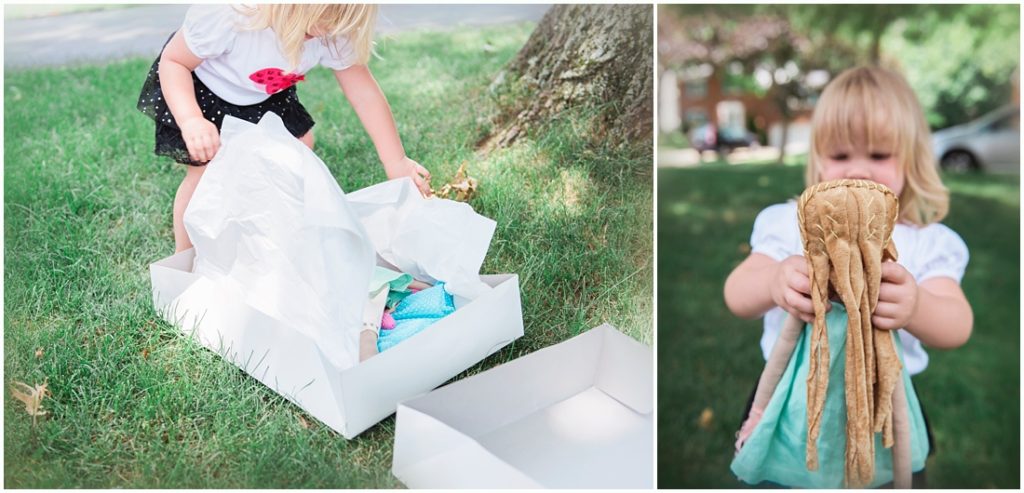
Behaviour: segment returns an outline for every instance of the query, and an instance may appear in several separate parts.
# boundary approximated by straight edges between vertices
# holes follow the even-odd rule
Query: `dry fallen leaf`
[[[42,348],[37,348],[35,352],[35,356],[36,358],[40,358],[43,356],[43,352]]]
[[[434,192],[437,196],[458,201],[466,202],[476,195],[478,183],[476,179],[469,176],[466,171],[467,162],[463,162],[460,166],[455,176],[450,182],[445,184],[438,190]]]
[[[735,223],[737,221],[738,217],[737,213],[731,209],[727,209],[722,212],[722,218],[726,223],[731,224]]]
[[[148,359],[150,352],[148,348],[144,348],[142,351],[141,356],[142,354],[143,359]]]
[[[701,413],[698,422],[699,427],[703,429],[709,429],[713,422],[714,418],[714,414],[711,408],[705,408]]]
[[[35,424],[37,416],[41,416],[48,413],[42,409],[42,399],[50,394],[46,382],[40,385],[33,387],[22,382],[14,381],[11,386],[11,390],[13,397],[25,404],[27,413],[33,417],[33,423]]]

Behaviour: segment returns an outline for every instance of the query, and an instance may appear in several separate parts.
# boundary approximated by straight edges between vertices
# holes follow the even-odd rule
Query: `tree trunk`
[[[492,90],[500,93],[515,94],[515,99],[500,108],[493,132],[480,143],[484,149],[508,145],[531,129],[544,123],[552,116],[566,109],[592,107],[598,110],[591,133],[593,141],[610,141],[614,144],[647,140],[651,137],[653,96],[653,13],[651,5],[556,5],[549,10],[519,53],[492,84]]]
[[[886,27],[884,25],[877,28],[871,33],[872,39],[869,56],[870,56],[870,63],[876,66],[880,64],[881,53],[881,39]]]
[[[782,124],[780,144],[777,163],[783,164],[786,156],[786,146],[788,142],[789,126],[793,116],[788,100],[790,96],[794,94],[797,89],[792,81],[782,86],[777,85],[773,86],[774,94],[773,100],[781,116]]]
[[[790,120],[789,116],[784,114],[782,120],[782,124],[780,144],[778,156],[777,163],[782,164],[784,163],[786,155],[786,147],[788,139],[788,135]]]

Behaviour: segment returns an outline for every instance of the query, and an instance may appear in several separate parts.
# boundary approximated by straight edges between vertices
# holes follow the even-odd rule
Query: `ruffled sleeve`
[[[761,211],[755,220],[750,241],[751,252],[766,255],[777,261],[781,261],[790,256],[801,253],[799,230],[796,214],[796,204],[792,202],[773,205]]]
[[[198,57],[203,59],[212,58],[231,51],[237,36],[237,30],[241,15],[231,5],[194,5],[188,9],[182,28],[185,43],[191,52]]]
[[[321,45],[321,55],[319,63],[323,66],[335,70],[343,70],[355,64],[356,60],[356,56],[352,47],[347,38],[340,38],[326,45]]]
[[[938,277],[950,277],[960,284],[970,257],[966,244],[958,234],[943,224],[936,223],[926,227],[922,232],[918,253],[920,269],[918,271],[917,282],[919,283],[929,278]]]

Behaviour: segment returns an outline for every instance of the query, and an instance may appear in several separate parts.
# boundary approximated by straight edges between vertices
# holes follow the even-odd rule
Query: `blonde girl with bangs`
[[[289,132],[312,149],[314,145],[313,126],[315,122],[299,100],[295,84],[302,82],[308,71],[319,64],[332,70],[339,86],[371,138],[388,179],[411,177],[424,195],[430,194],[428,169],[406,156],[389,104],[367,65],[372,55],[373,33],[378,11],[377,5],[349,4],[263,4],[252,6],[230,5],[198,5],[188,8],[182,27],[171,36],[150,70],[136,106],[155,121],[155,153],[187,165],[186,174],[175,196],[173,219],[176,252],[192,247],[181,219],[207,164],[216,154],[220,145],[220,128],[226,114],[255,123],[268,111],[280,116]]]
[[[964,345],[972,332],[973,312],[960,286],[969,258],[967,246],[957,233],[940,223],[949,210],[949,195],[936,170],[929,129],[916,96],[904,78],[893,70],[865,66],[846,70],[828,84],[814,110],[811,125],[811,145],[804,186],[837,179],[865,179],[885,185],[899,197],[900,217],[892,237],[900,256],[898,262],[884,262],[878,303],[871,320],[878,329],[897,330],[904,349],[906,369],[912,376],[925,370],[929,359],[925,348],[950,349]],[[756,217],[750,242],[751,254],[732,271],[725,283],[724,296],[727,306],[737,316],[751,319],[763,317],[763,331],[760,344],[766,360],[789,313],[809,323],[814,317],[808,272],[798,225],[795,201],[768,206]],[[926,418],[930,450],[934,450],[931,431]],[[915,472],[915,488],[924,476]],[[751,408],[749,402],[743,421]]]

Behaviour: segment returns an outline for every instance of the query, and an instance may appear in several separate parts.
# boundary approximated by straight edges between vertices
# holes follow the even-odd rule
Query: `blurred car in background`
[[[968,123],[947,128],[933,133],[933,149],[939,165],[943,170],[954,172],[983,171],[1020,172],[1020,148],[1021,136],[1019,124],[1019,105],[1009,105],[998,109]]]
[[[756,135],[740,127],[728,127],[716,130],[717,128],[714,124],[708,123],[695,128],[689,132],[688,138],[692,147],[701,152],[712,150],[724,155],[740,147],[758,147],[759,143]]]

